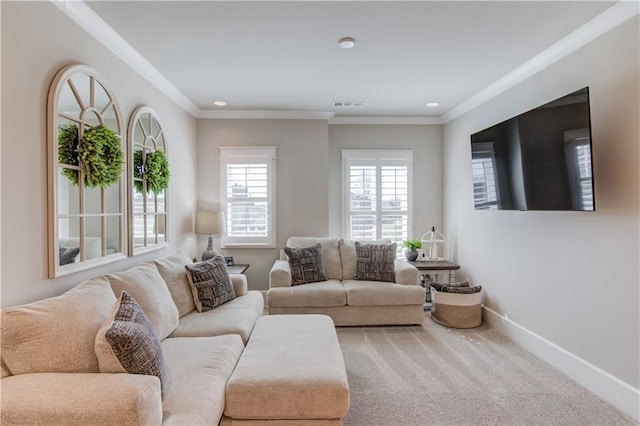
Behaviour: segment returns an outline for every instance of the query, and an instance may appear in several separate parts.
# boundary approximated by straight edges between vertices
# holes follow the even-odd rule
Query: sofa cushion
[[[162,395],[166,390],[166,370],[161,346],[153,326],[141,308],[127,292],[123,291],[119,299],[114,305],[112,310],[105,322],[98,332],[95,339],[95,348],[99,363],[100,373],[124,373],[150,375],[158,377],[161,383]]]
[[[356,250],[354,241],[344,239],[340,239],[339,245],[339,249],[342,267],[342,280],[354,279],[356,271]],[[387,239],[380,240],[369,242],[370,243],[390,244],[392,242]]]
[[[178,325],[178,311],[165,282],[155,265],[151,263],[145,263],[120,273],[106,275],[114,293],[118,298],[123,291],[127,291],[141,307],[153,326],[159,339],[163,339],[171,333]]]
[[[263,314],[264,304],[264,300],[260,291],[248,291],[246,295],[234,299],[215,309],[201,313],[195,310],[181,318],[178,327],[169,337],[190,337],[213,336],[228,334],[236,334],[240,335],[244,343],[248,341],[256,321]]]
[[[188,313],[196,309],[191,290],[185,269],[185,265],[193,263],[192,261],[184,252],[179,252],[173,255],[164,257],[160,259],[152,260],[166,284],[169,290],[173,300],[176,305],[180,318]]]
[[[216,308],[235,298],[236,295],[227,270],[226,264],[223,257],[218,255],[208,260],[193,264],[185,265],[187,276],[197,310],[203,312]]]
[[[341,280],[343,276],[342,265],[339,246],[340,238],[297,237],[290,237],[286,243],[286,247],[306,247],[314,245],[318,243],[322,243],[322,253],[326,276],[330,280]]]
[[[395,282],[395,275],[394,266],[396,255],[397,243],[387,244],[375,244],[355,242],[356,252],[356,267],[355,280],[394,282]]]
[[[425,301],[425,289],[418,285],[407,285],[375,281],[346,280],[342,282],[346,292],[347,304],[350,306],[388,306],[423,305]]]
[[[291,271],[292,282],[291,283],[292,286],[309,283],[324,281],[327,279],[323,262],[322,249],[322,244],[318,243],[312,246],[295,248],[289,247],[284,247],[284,250],[288,257]]]
[[[327,281],[307,284],[293,288],[289,287],[279,287],[271,288],[267,294],[267,304],[271,307],[317,307],[344,306],[346,303],[346,291],[340,281],[336,280],[329,280]]]
[[[161,343],[170,377],[168,389],[163,400],[163,426],[174,425],[218,425],[225,406],[225,386],[235,367],[240,357],[244,347],[241,338],[237,335],[226,335],[215,337],[181,338],[168,338]]]
[[[96,334],[109,313],[116,299],[105,277],[95,277],[75,287],[61,295],[25,305],[3,309],[1,314],[2,360],[13,375],[40,372],[86,373],[99,371],[97,359],[94,348],[94,343]]]

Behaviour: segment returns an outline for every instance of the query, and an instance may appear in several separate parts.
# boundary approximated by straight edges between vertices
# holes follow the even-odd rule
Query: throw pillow
[[[387,244],[366,244],[355,242],[356,254],[356,267],[355,280],[361,280],[374,281],[395,282],[395,273],[394,266],[396,255],[397,243]]]
[[[236,295],[227,270],[226,263],[223,257],[218,255],[211,259],[194,264],[185,265],[187,272],[187,277],[192,291],[195,304],[199,312],[204,312],[215,308],[235,298]]]
[[[296,248],[288,247],[283,248],[288,257],[291,270],[292,280],[292,286],[308,283],[326,281],[327,279],[323,260],[322,245],[320,242],[312,246]]]
[[[196,309],[194,302],[193,297],[184,266],[192,263],[191,258],[182,252],[178,253],[152,261],[156,266],[160,274],[166,283],[177,308],[180,318]]]
[[[170,335],[179,325],[179,313],[166,284],[155,265],[151,263],[143,263],[123,272],[107,275],[115,296],[117,297],[124,291],[131,295],[141,307],[152,324],[159,339],[163,339]]]
[[[107,319],[96,335],[95,342],[95,350],[99,365],[100,373],[124,373],[150,375],[160,378],[162,394],[166,395],[167,375],[161,346],[153,326],[138,303],[125,291],[123,291]]]
[[[61,244],[59,246],[59,264],[60,266],[68,264],[74,263],[76,257],[79,253],[80,249],[79,247],[67,247]]]

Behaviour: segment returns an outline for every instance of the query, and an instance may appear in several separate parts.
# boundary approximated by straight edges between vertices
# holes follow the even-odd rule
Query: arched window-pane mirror
[[[159,118],[153,109],[147,106],[141,106],[136,109],[132,115],[128,125],[129,161],[129,168],[128,172],[129,182],[129,249],[133,255],[164,247],[168,244],[168,236],[167,232],[168,214],[167,189],[169,178],[167,141]]]
[[[57,72],[50,88],[48,98],[48,151],[50,172],[48,185],[49,225],[49,277],[60,276],[124,258],[126,254],[125,236],[123,154],[123,124],[115,98],[103,79],[92,69],[83,65],[70,65]]]

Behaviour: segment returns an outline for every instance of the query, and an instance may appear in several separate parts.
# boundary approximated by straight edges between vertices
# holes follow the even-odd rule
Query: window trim
[[[407,206],[407,238],[411,238],[413,230],[413,207],[414,189],[413,161],[414,150],[362,150],[342,149],[342,229],[341,233],[344,238],[350,239],[349,230],[350,211],[349,182],[349,166],[358,165],[376,166],[376,180],[378,186],[381,178],[379,171],[381,166],[407,166],[408,189]],[[382,217],[381,198],[377,194],[381,194],[379,186],[376,187],[376,209],[374,213],[377,219]],[[382,238],[381,232],[378,231],[378,227],[381,227],[381,220],[377,220],[377,224],[376,235],[378,240]]]
[[[220,171],[220,208],[223,218],[223,228],[220,237],[221,248],[276,248],[276,163],[277,157],[276,153],[277,147],[273,146],[255,147],[245,146],[243,147],[219,147]],[[227,232],[227,164],[267,163],[267,236],[263,237],[228,237]]]

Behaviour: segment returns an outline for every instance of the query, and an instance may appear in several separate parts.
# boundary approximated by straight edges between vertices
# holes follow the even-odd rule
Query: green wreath
[[[103,125],[94,126],[86,130],[82,138],[78,141],[78,128],[74,123],[61,128],[58,137],[58,162],[65,164],[79,166],[84,175],[84,185],[90,188],[95,187],[106,188],[118,182],[122,171],[123,157],[119,135]],[[73,169],[64,169],[62,174],[69,179],[73,186],[78,186],[78,171]]]
[[[143,165],[142,151],[134,151],[134,177],[139,180],[134,180],[134,187],[137,193],[143,193],[143,184],[142,180],[146,180],[147,192],[152,192],[157,195],[167,188],[170,178],[168,159],[163,151],[156,150],[152,152],[147,153],[145,161]]]

